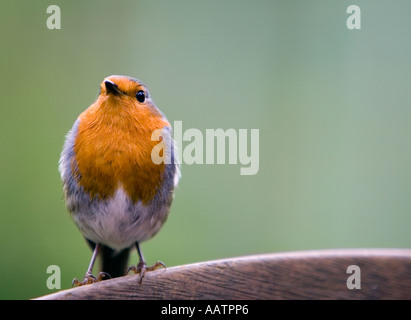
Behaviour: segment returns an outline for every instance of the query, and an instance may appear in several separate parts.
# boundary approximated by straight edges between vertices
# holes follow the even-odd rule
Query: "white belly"
[[[120,188],[111,199],[100,201],[95,201],[90,205],[89,210],[79,209],[72,212],[72,216],[76,224],[84,236],[88,239],[94,242],[104,244],[116,250],[121,250],[125,248],[133,246],[136,242],[141,242],[149,239],[157,233],[162,226],[167,217],[169,210],[169,206],[158,207],[154,208],[149,205],[145,206],[140,201],[135,204],[133,204],[124,191]]]

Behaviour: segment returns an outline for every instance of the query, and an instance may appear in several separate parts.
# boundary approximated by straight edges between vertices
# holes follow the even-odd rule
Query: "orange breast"
[[[164,170],[164,163],[154,164],[151,159],[151,151],[158,141],[151,141],[152,132],[170,125],[167,120],[162,117],[154,107],[147,105],[136,107],[129,98],[111,97],[105,100],[99,99],[79,116],[80,122],[74,148],[78,171],[76,175],[77,181],[92,198],[96,196],[100,199],[105,199],[113,195],[120,185],[134,202],[141,200],[146,203],[152,200],[162,182],[162,174]]]

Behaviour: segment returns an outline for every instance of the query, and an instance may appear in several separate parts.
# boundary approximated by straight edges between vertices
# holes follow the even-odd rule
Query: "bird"
[[[140,275],[140,285],[146,272],[166,266],[158,260],[153,266],[147,266],[139,245],[157,234],[168,217],[176,188],[181,176],[180,165],[176,157],[175,143],[172,137],[172,128],[166,117],[154,103],[147,87],[139,79],[121,75],[112,75],[105,78],[100,85],[100,91],[95,102],[79,115],[66,136],[58,165],[63,185],[64,201],[72,219],[93,251],[91,259],[83,280],[73,279],[72,286],[79,286],[125,275],[131,270]],[[139,262],[127,269],[130,251],[137,248]],[[97,256],[101,257],[101,269],[97,277],[92,272]]]

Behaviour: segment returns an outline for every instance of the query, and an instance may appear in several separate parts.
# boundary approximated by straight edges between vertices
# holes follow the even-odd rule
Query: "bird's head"
[[[126,76],[116,75],[112,75],[107,77],[101,82],[100,89],[100,94],[99,99],[106,100],[114,104],[122,103],[126,101],[130,103],[134,103],[137,105],[150,104],[152,103],[149,92],[146,86],[140,81],[136,79]]]

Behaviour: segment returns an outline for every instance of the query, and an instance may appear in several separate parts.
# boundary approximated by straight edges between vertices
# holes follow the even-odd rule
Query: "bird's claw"
[[[87,273],[84,277],[83,281],[80,281],[76,278],[73,279],[72,283],[72,287],[77,286],[81,286],[98,282],[102,281],[105,278],[111,278],[109,274],[105,272],[100,272],[97,277],[97,278],[93,275],[91,273]]]
[[[127,274],[131,271],[132,271],[136,274],[140,274],[139,284],[140,283],[141,285],[144,276],[147,271],[153,271],[160,267],[166,268],[165,264],[159,261],[156,262],[153,266],[149,267],[148,268],[145,262],[146,261],[141,261],[136,265],[138,266],[132,266],[128,269]]]

